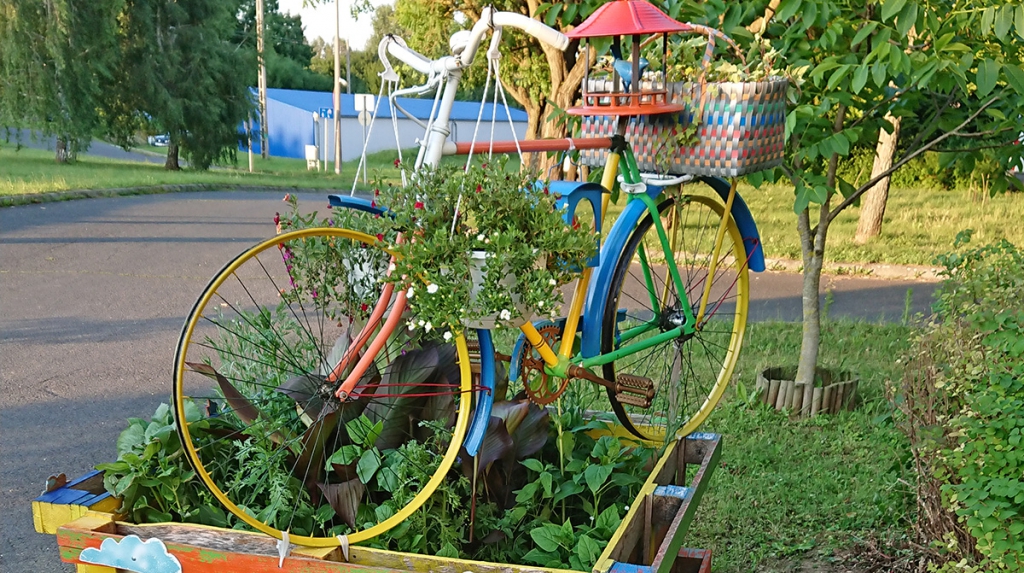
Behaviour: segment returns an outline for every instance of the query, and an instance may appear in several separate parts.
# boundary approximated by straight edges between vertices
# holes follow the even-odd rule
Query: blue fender
[[[469,456],[476,456],[484,438],[489,424],[494,398],[495,377],[494,350],[490,330],[476,329],[480,348],[481,374],[481,385],[484,389],[476,393],[477,405],[470,427],[464,439],[463,444]]]
[[[332,194],[328,195],[329,203],[331,207],[339,207],[353,209],[376,215],[380,215],[386,213],[386,209],[368,200],[357,197]]]
[[[593,214],[597,237],[597,248],[600,249],[600,231],[602,227],[601,212],[601,194],[607,192],[601,185],[595,183],[564,181],[551,181],[547,184],[549,189],[556,197],[556,208],[565,210],[564,218],[567,224],[572,224],[573,217],[577,211],[580,203],[585,201],[589,204]],[[598,256],[597,254],[585,263],[589,268],[598,265]]]
[[[647,212],[645,205],[639,201],[629,201],[608,234],[600,254],[600,261],[593,275],[588,290],[583,319],[589,324],[602,324],[605,311],[605,305],[611,286],[611,282],[618,259],[637,224]],[[734,199],[731,213],[741,234],[748,259],[748,268],[755,272],[765,271],[764,257],[758,230],[749,209],[738,192]],[[601,354],[601,328],[591,328],[582,331],[581,355],[586,359]],[[700,177],[700,181],[708,185],[719,194],[724,202],[728,195],[730,184],[724,179],[712,177]],[[646,193],[655,199],[662,191],[661,187],[648,185]]]
[[[605,305],[618,258],[639,221],[647,212],[645,204],[638,200],[628,202],[605,239],[603,247],[599,253],[600,257],[599,263],[592,275],[587,294],[583,315],[584,322],[589,325],[602,325],[605,309]],[[585,359],[601,354],[601,326],[595,328],[581,329],[581,354]],[[662,191],[662,187],[647,185],[647,193],[655,199]]]
[[[748,259],[748,270],[755,272],[763,272],[765,268],[764,254],[756,225],[750,211],[741,196],[737,193],[734,199],[731,214],[741,234]],[[708,185],[718,193],[724,203],[727,199],[730,188],[730,183],[722,178],[712,177],[701,177],[698,179]]]

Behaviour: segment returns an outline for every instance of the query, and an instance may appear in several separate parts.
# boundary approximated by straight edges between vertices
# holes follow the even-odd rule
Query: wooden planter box
[[[512,564],[500,564],[396,552],[351,546],[347,560],[340,548],[314,548],[294,547],[280,565],[277,540],[262,534],[188,524],[133,524],[120,521],[114,512],[117,500],[108,496],[102,508],[94,500],[103,494],[101,474],[95,472],[32,501],[37,532],[55,533],[62,561],[76,564],[78,573],[116,573],[114,568],[86,563],[79,559],[85,548],[98,548],[106,538],[119,542],[131,534],[143,539],[161,539],[170,554],[177,558],[184,573],[245,573],[274,570],[284,573],[337,573],[358,572],[387,573],[574,573],[570,571]],[[715,434],[697,433],[677,442],[656,465],[591,573],[706,573],[710,571],[711,551],[683,548],[683,540],[721,453],[721,437]]]

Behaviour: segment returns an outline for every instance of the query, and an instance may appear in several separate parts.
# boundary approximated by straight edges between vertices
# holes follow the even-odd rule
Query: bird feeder
[[[582,86],[582,105],[566,110],[569,114],[581,116],[632,116],[677,113],[684,110],[684,105],[671,102],[667,91],[668,81],[664,63],[667,62],[668,34],[693,31],[693,25],[678,22],[645,0],[614,0],[603,5],[579,26],[567,34],[570,39],[587,39],[584,56],[588,64]],[[611,51],[614,57],[612,78],[593,78],[590,61],[593,38],[612,37]],[[643,76],[649,64],[641,55],[641,47],[659,35],[663,38],[662,73]],[[628,58],[623,58],[621,48],[625,37],[631,40],[631,50]]]

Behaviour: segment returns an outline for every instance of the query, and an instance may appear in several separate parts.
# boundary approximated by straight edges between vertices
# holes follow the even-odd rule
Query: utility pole
[[[258,105],[259,109],[261,156],[265,160],[268,156],[268,123],[266,94],[267,84],[264,45],[264,5],[263,0],[256,0],[257,51],[259,71],[258,78]]]
[[[350,27],[347,34],[346,45],[346,93],[351,94],[352,92],[351,63],[351,27]]]
[[[341,173],[341,137],[340,130],[341,124],[340,101],[340,0],[335,0],[336,15],[336,32],[334,46],[334,80],[333,103],[334,107],[335,171],[336,175]]]

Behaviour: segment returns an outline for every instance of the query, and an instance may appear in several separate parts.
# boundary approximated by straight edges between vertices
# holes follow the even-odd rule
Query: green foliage
[[[941,462],[934,476],[943,482],[942,491],[945,499],[972,536],[982,560],[976,564],[955,563],[947,565],[947,570],[993,571],[1021,569],[1024,565],[1024,484],[1024,455],[1020,446],[1024,429],[1024,312],[1019,302],[1024,287],[1024,252],[1006,241],[969,249],[970,232],[964,232],[958,242],[959,250],[938,258],[945,269],[946,280],[939,295],[937,310],[945,325],[936,328],[935,335],[949,340],[942,348],[962,351],[942,356],[948,362],[935,386],[958,405],[948,420],[950,443],[936,453]]]
[[[41,2],[34,0],[9,0],[0,9],[0,125],[35,129],[58,138],[57,161],[74,161],[78,152],[87,149],[93,134],[101,124],[100,105],[117,89],[111,82],[116,64],[116,22],[125,0],[102,0],[83,2],[64,0]]]
[[[1024,457],[1018,451],[1024,427],[1024,320],[1019,295],[1024,285],[1024,253],[1006,240],[972,248],[970,229],[958,235],[954,250],[936,258],[946,276],[935,303],[936,316],[916,342],[894,398],[901,415],[900,429],[911,439],[918,474],[918,495],[923,517],[917,525],[920,535],[936,549],[931,570],[976,572],[1020,570],[1024,563],[1024,517],[1020,513],[1024,496]]]
[[[180,146],[182,154],[192,167],[205,170],[214,162],[233,159],[239,143],[238,127],[253,109],[245,70],[255,69],[255,62],[230,43],[236,25],[237,1],[225,2],[214,0],[126,0],[118,21],[118,66],[113,72],[113,87],[103,105],[108,131],[120,145],[129,147],[136,129],[148,124],[170,135],[172,146]]]
[[[841,176],[832,181],[827,171],[829,159],[846,157],[858,150],[873,151],[879,129],[886,127],[885,111],[897,117],[914,118],[919,123],[913,138],[904,148],[907,155],[932,143],[945,134],[952,136],[934,148],[948,153],[948,159],[958,161],[991,157],[1001,169],[993,180],[994,191],[1006,189],[1007,179],[1001,174],[1020,161],[1020,148],[1011,144],[1017,135],[1024,75],[1012,25],[1019,7],[988,1],[972,3],[971,9],[950,11],[950,5],[944,1],[887,0],[880,10],[873,10],[862,0],[784,0],[765,34],[794,67],[808,66],[808,78],[788,119],[787,132],[793,134],[785,171],[796,187],[795,211],[799,213],[812,203],[821,204],[850,182]],[[916,49],[926,44],[931,50]],[[845,117],[836,125],[841,112]]]
[[[323,75],[313,72],[310,68],[315,49],[305,42],[300,16],[281,13],[277,0],[265,0],[264,5],[265,51],[268,87],[275,88],[321,91],[331,91],[333,87],[333,74]],[[256,62],[257,35],[255,11],[255,0],[242,0],[233,42],[248,52],[246,60]],[[247,68],[246,81],[251,87],[258,84],[258,66],[251,66]]]
[[[171,410],[167,404],[160,404],[150,420],[135,418],[128,419],[128,426],[120,435],[117,441],[118,461],[99,465],[97,469],[104,471],[104,486],[111,494],[122,498],[121,511],[126,513],[131,520],[139,523],[176,521],[228,526],[231,521],[188,464],[175,428]],[[192,421],[200,419],[199,411],[190,403]]]
[[[550,193],[547,186],[524,172],[507,170],[505,160],[498,160],[465,170],[451,165],[415,173],[409,186],[381,186],[377,200],[389,208],[393,217],[379,219],[393,231],[405,231],[408,238],[392,247],[399,255],[387,280],[406,290],[419,321],[408,324],[411,329],[449,327],[458,331],[466,320],[495,316],[503,325],[530,312],[548,315],[559,312],[559,286],[575,278],[577,269],[596,251],[594,230],[566,223],[564,210],[555,208],[558,197]]]

